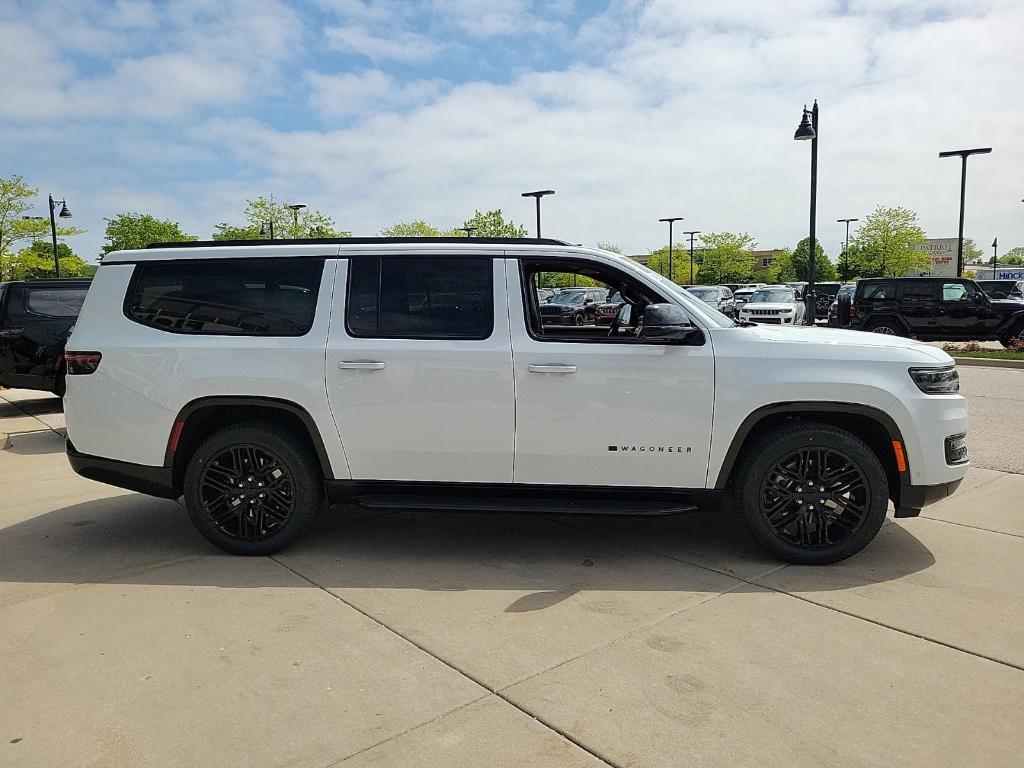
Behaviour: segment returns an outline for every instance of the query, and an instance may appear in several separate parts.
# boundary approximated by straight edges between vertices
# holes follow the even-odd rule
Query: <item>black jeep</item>
[[[13,388],[23,388],[50,391],[62,396],[64,388],[64,348],[71,329],[76,322],[90,283],[88,279],[41,279],[0,283],[0,385]]]
[[[848,327],[872,332],[910,337],[925,341],[948,340],[998,340],[1008,348],[1015,337],[1024,340],[1024,301],[1017,299],[992,299],[973,280],[962,278],[916,277],[912,278],[872,278],[859,281],[847,312],[840,308],[840,325],[848,314]]]

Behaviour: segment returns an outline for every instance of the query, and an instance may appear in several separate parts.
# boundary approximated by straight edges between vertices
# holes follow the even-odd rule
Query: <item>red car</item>
[[[619,292],[614,290],[609,294],[606,302],[596,306],[595,325],[602,326],[611,326],[623,301]]]

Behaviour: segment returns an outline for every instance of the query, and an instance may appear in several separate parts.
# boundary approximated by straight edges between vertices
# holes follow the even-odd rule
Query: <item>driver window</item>
[[[944,283],[942,288],[943,296],[943,301],[951,302],[971,300],[973,294],[965,283]]]
[[[521,262],[523,280],[528,289],[524,298],[530,335],[539,340],[622,342],[636,342],[644,306],[662,300],[627,275],[601,265],[586,263],[559,262]]]

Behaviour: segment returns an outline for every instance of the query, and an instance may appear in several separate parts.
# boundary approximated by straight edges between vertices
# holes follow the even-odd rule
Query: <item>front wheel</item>
[[[583,326],[585,323],[585,318],[583,314],[576,314],[574,317],[574,326]]]
[[[734,490],[736,506],[740,509],[752,534],[765,549],[779,559],[798,564],[828,564],[847,558],[863,549],[875,536],[884,521],[888,504],[888,484],[886,474],[874,452],[861,440],[847,431],[825,424],[797,423],[766,433],[745,450]]]
[[[268,555],[280,550],[306,530],[323,504],[323,480],[319,465],[308,446],[291,431],[271,425],[243,424],[222,429],[206,439],[189,459],[184,480],[185,503],[190,518],[201,534],[217,547],[234,554],[249,555]]]
[[[886,335],[903,336],[903,331],[899,324],[895,321],[887,318],[872,321],[865,330],[875,333]]]
[[[1024,345],[1024,323],[1016,327],[1008,335],[1001,338],[1000,341],[1001,345],[1005,348],[1010,349],[1017,345]]]

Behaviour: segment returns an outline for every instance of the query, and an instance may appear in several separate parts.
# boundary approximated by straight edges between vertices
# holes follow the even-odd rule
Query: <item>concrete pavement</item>
[[[63,457],[56,403],[23,397],[17,414],[3,409],[0,429],[36,410],[0,457],[0,720],[0,766],[429,766],[824,765],[1017,766],[1024,744],[1024,598],[1020,593],[1024,544],[1021,504],[1024,462],[1013,464],[1014,435],[983,416],[1015,401],[1019,371],[961,371],[975,422],[971,437],[976,465],[960,492],[915,519],[889,522],[865,553],[826,568],[785,566],[764,557],[732,515],[707,513],[648,520],[408,513],[376,514],[336,507],[304,540],[272,559],[222,556],[193,531],[180,504],[118,491],[74,476]]]

